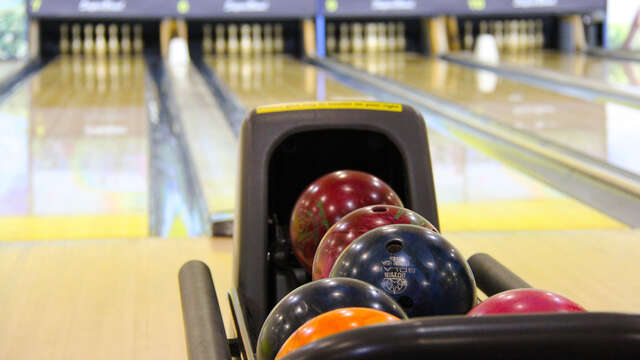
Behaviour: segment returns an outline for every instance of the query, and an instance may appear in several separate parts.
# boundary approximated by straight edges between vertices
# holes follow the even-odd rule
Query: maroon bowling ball
[[[327,232],[322,239],[316,251],[313,266],[312,274],[313,280],[328,278],[332,267],[338,257],[349,244],[361,235],[375,228],[386,225],[395,224],[409,224],[418,225],[429,229],[435,232],[438,232],[434,226],[427,220],[417,213],[411,210],[396,206],[388,205],[373,205],[355,210],[336,222]]]
[[[402,206],[402,202],[392,188],[381,180],[374,176],[365,172],[349,170],[342,170],[327,174],[316,180],[304,190],[295,204],[290,221],[290,234],[293,250],[300,263],[307,271],[311,272],[316,249],[320,241],[329,228],[342,217],[354,210],[371,205],[382,204]]]

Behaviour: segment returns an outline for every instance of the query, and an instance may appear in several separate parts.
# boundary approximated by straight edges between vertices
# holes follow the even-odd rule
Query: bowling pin
[[[541,20],[536,20],[535,23],[535,48],[540,49],[544,48],[544,43],[545,39],[544,36],[543,21]]]
[[[225,53],[226,49],[225,31],[224,24],[217,24],[215,28],[215,44],[216,54],[221,55]]]
[[[397,50],[396,45],[396,31],[395,24],[391,22],[387,23],[387,47],[390,52],[394,52]]]
[[[527,35],[528,39],[527,43],[528,43],[529,50],[532,50],[536,48],[536,40],[535,25],[535,21],[533,20],[528,20],[527,23]]]
[[[361,23],[353,23],[351,26],[351,46],[353,53],[362,53],[364,45],[363,34],[363,28]]]
[[[233,24],[230,24],[227,29],[228,37],[227,46],[228,44],[228,53],[231,55],[237,55],[239,51],[238,29],[237,25]]]
[[[64,23],[60,26],[60,29],[59,50],[61,54],[68,54],[70,49],[69,33],[69,29],[68,24]]]
[[[212,53],[213,51],[213,29],[211,24],[204,24],[202,28],[202,50],[203,54],[207,55]]]
[[[405,24],[402,22],[398,22],[396,26],[396,45],[399,52],[404,52],[406,49],[405,27]]]
[[[72,45],[71,43],[72,53],[75,55],[79,55],[82,51],[81,26],[78,24],[73,24],[72,27]]]
[[[519,50],[522,51],[527,51],[528,49],[528,39],[527,24],[526,20],[519,20],[518,23],[519,45]]]
[[[141,24],[137,24],[135,25],[134,26],[134,34],[133,47],[136,54],[141,54],[143,50],[144,46],[143,39],[143,28]]]
[[[377,24],[377,29],[378,51],[380,52],[385,52],[388,50],[387,46],[386,27],[384,23],[381,22]]]
[[[340,35],[339,40],[339,45],[338,43],[340,53],[345,53],[349,52],[350,48],[349,31],[349,25],[346,23],[341,23],[339,27],[339,31]]]
[[[335,53],[336,49],[336,43],[335,24],[333,23],[329,23],[327,24],[326,33],[326,48],[327,54],[331,54]]]
[[[488,29],[488,25],[487,21],[481,21],[479,27],[480,34],[487,34],[489,33]]]
[[[273,26],[270,24],[266,24],[264,25],[263,34],[263,38],[264,52],[268,54],[274,53],[273,52],[274,48],[273,39]]]
[[[87,23],[84,27],[84,44],[83,46],[84,54],[89,56],[94,54],[94,44],[93,29],[93,25]]]
[[[112,56],[117,56],[119,52],[118,30],[118,28],[116,24],[110,24],[108,28],[108,44],[109,54]]]
[[[496,43],[497,46],[499,51],[502,51],[504,47],[503,25],[501,21],[496,21],[493,26],[494,28],[494,35]]]
[[[131,41],[130,26],[127,24],[123,24],[121,30],[121,49],[123,54],[127,55],[131,53]]]
[[[284,39],[283,28],[282,24],[278,23],[276,23],[274,27],[274,48],[276,53],[282,53],[284,50]]]
[[[520,47],[519,42],[518,22],[517,20],[513,20],[509,22],[509,32],[508,47],[509,51],[514,52],[518,51],[519,47]]]
[[[262,54],[263,49],[262,32],[262,28],[260,24],[253,24],[252,27],[252,50],[255,55],[259,55]]]
[[[470,52],[473,48],[474,39],[473,34],[473,23],[470,21],[466,21],[464,24],[464,36],[463,41],[464,49]]]
[[[245,23],[240,26],[240,53],[244,56],[251,55],[252,50],[251,31],[251,26]]]
[[[377,50],[377,45],[378,41],[377,36],[377,27],[375,23],[367,23],[365,28],[366,44],[366,52],[371,53],[375,53]]]
[[[95,38],[95,52],[98,57],[105,57],[107,53],[107,46],[105,33],[106,29],[104,24],[98,24],[95,28],[96,37]]]

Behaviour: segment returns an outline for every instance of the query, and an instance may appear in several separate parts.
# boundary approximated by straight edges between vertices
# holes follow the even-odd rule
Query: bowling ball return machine
[[[263,322],[274,305],[290,291],[311,280],[295,259],[288,240],[288,221],[297,197],[313,180],[332,171],[350,169],[371,173],[389,184],[401,198],[405,206],[419,213],[439,229],[436,201],[426,127],[420,114],[407,105],[359,101],[284,104],[260,107],[252,111],[244,121],[240,137],[240,169],[234,233],[233,285],[228,294],[236,334],[227,336],[209,267],[196,259],[180,268],[179,279],[188,352],[191,360],[244,358],[255,359],[256,343]],[[640,315],[605,313],[565,313],[474,317],[458,316],[425,317],[348,331],[319,340],[288,355],[285,359],[331,360],[336,359],[404,359],[457,357],[538,359],[544,357],[557,359],[576,358],[637,358],[640,353]],[[510,289],[530,287],[527,283],[487,254],[474,254],[469,260],[478,288],[489,296]]]

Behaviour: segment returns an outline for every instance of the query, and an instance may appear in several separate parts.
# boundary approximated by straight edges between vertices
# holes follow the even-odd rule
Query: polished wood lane
[[[28,360],[33,359],[67,360],[80,359],[187,359],[177,275],[181,265],[188,260],[197,259],[204,261],[211,267],[226,326],[230,326],[230,312],[225,295],[231,284],[231,239],[184,238],[172,239],[149,238],[143,239],[84,240],[40,242],[0,242],[0,318],[0,358]]]
[[[146,102],[144,97],[146,69],[143,58],[124,58],[105,60],[76,57],[61,57],[54,60],[13,92],[0,106],[0,116],[3,133],[0,137],[1,147],[8,149],[7,160],[2,164],[3,179],[0,186],[0,239],[12,240],[134,237],[148,235],[148,135]]]
[[[444,231],[511,230],[544,229],[623,228],[622,224],[522,174],[481,153],[460,141],[441,134],[431,128],[429,136],[440,215],[440,222]],[[273,103],[300,101],[355,99],[367,97],[359,92],[343,85],[321,70],[298,61],[289,56],[284,55],[272,57],[211,57],[206,60],[238,100],[248,108]],[[228,145],[233,141],[216,138],[211,129],[202,140],[209,138],[209,145],[198,145],[206,154],[218,152],[223,155],[229,153]],[[215,174],[219,169],[202,167],[199,171]],[[191,130],[187,127],[188,132],[198,132],[195,128]],[[228,177],[234,177],[236,173],[228,173]]]
[[[636,145],[633,139],[640,138],[640,128],[636,123],[640,115],[640,109],[615,102],[605,101],[601,103],[591,102],[509,80],[489,71],[473,69],[435,58],[428,58],[414,53],[402,53],[371,56],[354,56],[347,54],[339,56],[339,60],[372,73],[387,77],[401,83],[465,107],[477,114],[493,119],[526,132],[530,134],[611,164],[634,173],[640,174],[640,159],[627,155],[634,152]]]
[[[197,176],[207,203],[208,212],[212,215],[233,213],[235,194],[235,181],[237,158],[237,140],[230,126],[203,79],[196,68],[191,64],[180,67],[169,68],[172,81],[174,97],[187,141],[190,154],[197,172]]]

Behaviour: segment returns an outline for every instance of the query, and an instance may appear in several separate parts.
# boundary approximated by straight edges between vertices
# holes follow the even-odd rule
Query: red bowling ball
[[[401,200],[389,185],[372,175],[364,172],[349,170],[341,170],[322,176],[305,189],[298,199],[294,207],[290,222],[290,234],[293,250],[300,263],[307,271],[311,272],[316,249],[320,241],[329,228],[337,221],[352,211],[370,205],[382,204],[402,206]]]
[[[434,226],[427,220],[415,212],[401,207],[389,205],[374,205],[355,210],[336,222],[327,232],[322,239],[316,251],[312,271],[313,280],[328,278],[332,267],[337,258],[348,245],[361,235],[372,229],[385,225],[396,224],[410,224],[422,226],[436,232],[438,232]]]
[[[582,312],[586,311],[583,307],[572,301],[562,296],[549,291],[534,289],[516,289],[502,292],[491,297],[476,306],[467,313],[471,316],[477,316],[507,314],[542,313],[555,312]]]

